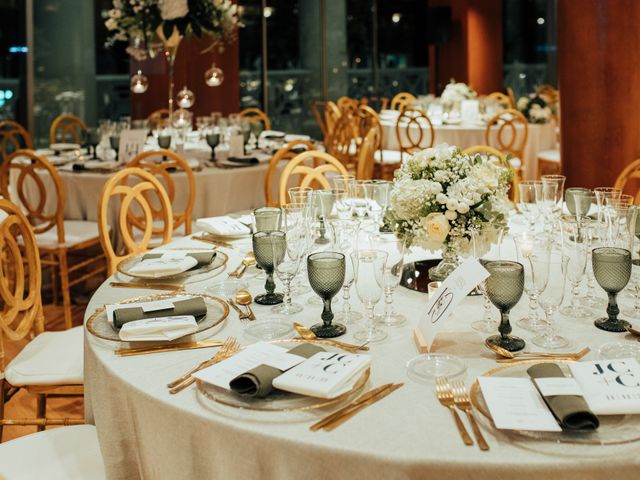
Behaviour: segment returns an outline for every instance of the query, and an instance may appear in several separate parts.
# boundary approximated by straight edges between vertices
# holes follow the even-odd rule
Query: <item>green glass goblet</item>
[[[275,289],[275,283],[273,278],[274,270],[274,265],[280,263],[284,257],[286,246],[286,236],[284,232],[278,231],[262,231],[253,234],[252,239],[253,251],[258,265],[262,268],[266,275],[265,287],[266,293],[259,295],[255,298],[255,302],[262,305],[275,305],[283,302],[283,294],[279,293],[274,293]]]
[[[311,329],[319,338],[332,338],[342,335],[346,332],[346,328],[343,324],[332,323],[334,315],[331,309],[331,303],[332,299],[341,289],[343,285],[345,276],[345,258],[344,254],[336,252],[320,252],[310,255],[307,259],[307,267],[310,286],[318,296],[322,299],[324,306],[323,311],[321,315],[322,323],[312,326]]]
[[[597,319],[594,323],[597,328],[611,332],[624,332],[627,326],[630,326],[629,322],[617,318],[620,310],[617,304],[617,294],[626,287],[630,279],[632,267],[631,251],[622,248],[606,247],[594,249],[592,253],[593,270],[596,281],[605,291],[608,295],[607,318]]]

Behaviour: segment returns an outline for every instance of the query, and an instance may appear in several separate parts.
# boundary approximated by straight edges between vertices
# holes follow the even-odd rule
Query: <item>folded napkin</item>
[[[287,142],[295,141],[299,140],[308,141],[312,138],[308,135],[290,134],[288,134],[284,136],[284,140]]]
[[[272,366],[264,365],[260,365],[236,377],[229,383],[231,390],[241,395],[263,398],[267,396],[273,389],[273,380],[284,372]],[[305,343],[290,349],[287,353],[293,354],[305,358],[309,358],[319,352],[324,352],[323,348],[319,346]]]
[[[119,332],[120,339],[124,341],[170,341],[198,331],[198,326],[195,318],[191,315],[180,316],[158,317],[132,321],[123,325]]]
[[[178,258],[189,257],[194,258],[198,263],[189,270],[198,269],[211,264],[215,258],[217,253],[214,251],[210,252],[192,252],[182,255],[178,253],[174,258]],[[143,255],[142,260],[143,262],[149,260],[157,259],[162,257],[169,258],[174,253],[157,252],[159,253],[151,253]]]
[[[260,137],[261,138],[271,139],[282,138],[285,136],[285,132],[270,130],[265,130],[261,132]]]
[[[113,313],[113,323],[115,328],[119,329],[126,323],[143,319],[190,315],[194,317],[196,321],[203,319],[207,313],[207,307],[202,297],[196,297],[179,300],[168,301],[167,308],[150,310],[140,306],[128,307],[124,305],[120,308],[115,309]],[[155,302],[147,302],[152,304]]]
[[[226,216],[202,218],[196,221],[196,226],[202,230],[209,233],[220,236],[242,236],[250,234],[251,232],[250,228],[236,219]]]
[[[242,157],[237,157],[231,156],[229,157],[228,157],[227,161],[235,163],[243,164],[247,164],[254,165],[259,163],[259,162],[258,158],[250,156]]]
[[[198,262],[197,258],[186,256],[179,257],[162,255],[157,258],[144,260],[129,269],[129,273],[152,278],[161,278],[179,274],[187,271],[197,266]]]
[[[594,430],[598,428],[599,424],[599,419],[589,408],[583,396],[575,395],[545,395],[538,385],[536,385],[552,413],[553,413],[563,429],[572,430]],[[553,378],[564,378],[565,375],[557,364],[549,363],[542,363],[528,368],[527,372],[532,379]]]

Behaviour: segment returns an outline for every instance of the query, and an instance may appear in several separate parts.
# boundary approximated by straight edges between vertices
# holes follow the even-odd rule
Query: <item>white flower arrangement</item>
[[[395,173],[395,180],[390,199],[390,206],[385,219],[388,226],[409,244],[432,250],[444,250],[452,247],[460,256],[473,254],[472,232],[476,231],[476,254],[481,255],[487,252],[497,237],[497,229],[506,227],[506,216],[511,208],[508,193],[512,176],[511,170],[500,165],[485,156],[463,154],[459,148],[443,144],[421,151],[404,162]]]
[[[519,98],[516,105],[517,109],[522,112],[530,123],[543,124],[548,123],[552,118],[553,112],[546,102],[541,96],[534,93],[529,96],[524,96]]]
[[[441,100],[444,104],[451,105],[455,105],[465,100],[473,99],[477,97],[477,93],[467,84],[460,82],[456,82],[452,79],[449,84],[447,84],[441,96]]]

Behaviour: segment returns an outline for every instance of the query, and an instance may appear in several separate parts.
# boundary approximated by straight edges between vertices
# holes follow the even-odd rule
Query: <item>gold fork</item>
[[[465,412],[473,430],[474,435],[480,449],[487,452],[490,448],[480,430],[473,414],[472,408],[469,395],[462,381],[455,381],[451,383],[450,387],[453,393],[455,405],[461,410]]]
[[[469,435],[456,410],[455,405],[454,397],[446,378],[444,377],[437,377],[436,382],[436,394],[439,401],[442,405],[449,409],[454,419],[456,426],[465,445],[469,446],[473,445],[473,441]]]
[[[240,346],[236,339],[234,337],[228,348],[221,348],[213,358],[204,362],[198,366],[198,371],[224,360],[234,355],[238,351]],[[174,394],[178,393],[195,383],[196,379],[190,375],[187,380],[170,389],[168,393]]]
[[[223,343],[220,348],[211,358],[204,361],[194,367],[186,373],[177,379],[167,384],[167,388],[172,388],[187,380],[191,375],[196,372],[202,368],[210,361],[216,358],[219,352],[223,350],[225,351],[229,349],[233,344],[237,340],[233,337],[229,337]]]

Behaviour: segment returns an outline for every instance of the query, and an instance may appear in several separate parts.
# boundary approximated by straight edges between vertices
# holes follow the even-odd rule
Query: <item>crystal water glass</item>
[[[562,205],[565,177],[561,175],[543,175],[541,178],[542,183],[541,187],[536,192],[538,205],[545,218],[545,231],[552,231],[562,210]]]
[[[532,339],[534,344],[547,349],[554,349],[566,347],[570,342],[558,333],[554,320],[554,316],[560,307],[565,297],[567,278],[568,257],[560,252],[554,251],[550,253],[538,254],[534,254],[530,257],[533,264],[537,264],[543,262],[548,264],[549,280],[546,286],[539,297],[539,302],[542,307],[545,314],[547,325],[546,329]]]
[[[374,237],[372,243],[373,248],[384,251],[387,255],[387,259],[384,271],[384,297],[385,305],[383,314],[376,316],[376,321],[386,326],[398,326],[406,323],[406,316],[395,312],[393,299],[394,293],[401,279],[404,268],[405,257],[407,250],[405,243],[393,233],[381,233]]]
[[[356,259],[356,290],[359,298],[365,307],[366,311],[366,327],[354,333],[354,338],[360,342],[378,342],[383,340],[387,337],[387,333],[376,325],[374,315],[374,308],[381,298],[384,286],[384,272],[386,267],[387,255],[385,252],[378,250],[360,250],[353,255]]]
[[[296,187],[292,187],[287,190],[288,195],[291,203],[296,203],[307,204],[309,196],[313,189],[309,187],[302,187],[298,186]]]
[[[522,350],[526,344],[521,338],[511,335],[512,328],[509,319],[509,314],[512,308],[519,302],[524,290],[524,270],[523,265],[517,262],[499,260],[486,262],[484,266],[490,274],[486,281],[486,287],[487,295],[495,307],[500,311],[501,321],[498,328],[499,334],[485,339],[489,343],[501,347],[511,352]]]
[[[295,277],[299,270],[300,263],[305,251],[305,236],[304,227],[302,221],[302,207],[295,205],[285,205],[282,209],[282,228],[285,233],[286,247],[284,256],[278,257],[278,251],[274,251],[274,269],[278,277],[283,283],[283,303],[275,306],[272,310],[275,313],[286,315],[292,315],[301,312],[304,308],[299,304],[293,302],[291,296],[291,282]],[[274,249],[279,247],[274,244]]]
[[[581,187],[572,187],[565,190],[565,204],[570,214],[577,218],[580,217],[586,217],[591,209],[592,199],[592,192],[590,189]]]
[[[637,209],[632,206],[617,200],[608,200],[605,209],[607,220],[607,246],[614,246],[624,248],[629,248],[629,240],[635,238],[635,222],[637,215]]]
[[[630,236],[629,243],[629,249],[631,253],[632,261],[632,276],[631,274],[632,285],[631,289],[634,300],[632,309],[625,309],[624,315],[638,319],[640,319],[640,246],[638,242],[640,239],[640,206],[633,207],[636,211],[635,228],[632,236]]]
[[[594,190],[595,197],[598,210],[597,220],[602,223],[606,222],[605,213],[605,203],[607,199],[615,199],[619,198],[622,193],[620,189],[613,187],[595,187]]]
[[[254,232],[281,230],[281,209],[276,207],[258,207],[253,212],[253,220]]]
[[[530,228],[533,228],[540,214],[540,211],[536,202],[536,189],[542,189],[542,181],[523,181],[518,184],[519,196],[518,206]]]
[[[333,249],[345,255],[345,279],[342,287],[343,297],[342,308],[340,312],[336,314],[336,318],[346,324],[354,323],[364,316],[360,313],[352,310],[350,299],[350,290],[355,280],[355,260],[354,255],[357,250],[356,240],[359,224],[358,220],[350,219],[346,220],[342,219],[335,219],[330,221],[330,226],[333,231]]]
[[[608,296],[607,317],[596,320],[594,323],[597,328],[607,331],[614,332],[623,332],[630,324],[626,321],[618,318],[619,310],[617,303],[617,294],[625,288],[630,279],[632,267],[632,259],[631,252],[627,249],[612,247],[602,247],[593,250],[592,257],[594,274],[597,282],[604,289]]]
[[[501,259],[501,244],[504,233],[504,228],[499,228],[497,232],[496,243],[490,247],[489,252],[483,252],[482,246],[481,233],[475,229],[471,231],[471,236],[473,255],[483,265],[489,261]],[[482,319],[471,323],[472,329],[482,333],[492,333],[498,328],[499,324],[493,317],[492,304],[487,294],[486,284],[486,280],[477,285],[477,289],[481,294],[483,298],[483,315]]]
[[[368,195],[369,189],[367,181],[356,180],[352,187],[352,208],[353,212],[360,221],[363,221],[369,212],[369,202]]]
[[[546,327],[546,322],[538,315],[539,305],[538,298],[546,286],[549,278],[548,263],[544,262],[539,262],[535,263],[531,261],[531,256],[536,253],[541,254],[550,252],[551,244],[551,240],[548,236],[543,234],[537,235],[531,232],[527,232],[520,235],[515,236],[514,240],[517,248],[518,260],[524,267],[525,279],[524,289],[529,299],[529,310],[528,314],[517,321],[517,325],[522,328],[531,331],[538,331]]]
[[[323,310],[321,315],[322,323],[312,326],[311,329],[319,338],[331,338],[339,336],[346,332],[346,327],[338,323],[333,323],[334,314],[331,310],[331,303],[332,299],[340,290],[344,282],[345,270],[345,257],[342,253],[336,252],[322,252],[310,255],[307,259],[307,267],[310,285],[313,290],[323,300]]]
[[[253,251],[258,265],[262,268],[266,275],[265,289],[266,293],[259,295],[255,298],[255,302],[262,305],[275,305],[283,302],[283,295],[280,293],[275,293],[275,283],[273,279],[274,267],[275,264],[281,262],[284,257],[286,248],[286,237],[284,232],[280,231],[261,231],[253,234],[252,241]]]
[[[590,218],[576,215],[576,218],[564,218],[561,223],[563,252],[568,257],[567,272],[567,278],[571,286],[571,295],[570,304],[561,308],[560,312],[567,316],[575,318],[584,318],[593,316],[591,310],[582,305],[579,298],[580,292],[580,286],[585,275],[589,249],[587,230],[584,225],[590,222]]]

